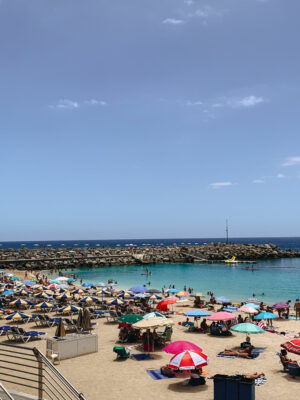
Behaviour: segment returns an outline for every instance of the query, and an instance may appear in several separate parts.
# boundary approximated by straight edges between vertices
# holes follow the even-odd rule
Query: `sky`
[[[261,236],[300,236],[299,190],[300,180],[299,90],[300,86],[299,18],[300,0],[0,0],[0,200],[0,240],[38,240],[215,237],[225,236],[225,220],[229,220],[230,236],[240,237]]]

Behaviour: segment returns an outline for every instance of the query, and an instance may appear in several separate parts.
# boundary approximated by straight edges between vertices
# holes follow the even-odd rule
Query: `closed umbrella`
[[[198,346],[188,341],[174,341],[163,348],[162,350],[166,352],[167,353],[173,354],[177,354],[183,352],[187,350],[191,350],[195,351],[202,352],[202,349]]]
[[[78,315],[77,324],[77,328],[81,330],[82,328],[83,316],[83,312],[81,308]]]
[[[169,363],[169,367],[173,369],[186,370],[193,370],[197,368],[200,368],[207,365],[209,360],[208,356],[201,352],[197,351],[187,350],[173,356],[170,361]]]
[[[66,336],[66,335],[63,322],[62,318],[60,318],[59,321],[55,334],[56,337],[62,337]]]

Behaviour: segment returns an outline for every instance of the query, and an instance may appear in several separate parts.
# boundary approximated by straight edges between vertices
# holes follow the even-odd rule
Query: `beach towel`
[[[141,353],[139,354],[132,354],[132,357],[136,359],[137,361],[148,360],[152,359],[151,355],[146,353]]]
[[[256,378],[255,381],[255,386],[260,386],[264,384],[267,380],[265,377],[258,377],[260,378]]]
[[[264,347],[255,347],[252,351],[252,353],[256,354],[258,353],[262,353],[267,349]]]
[[[217,357],[232,358],[241,358],[237,356],[227,355],[221,354],[223,353],[221,352],[217,354]],[[254,353],[252,360],[253,359],[254,359],[258,357],[260,353]]]
[[[155,369],[157,370],[147,370],[147,373],[153,378],[151,379],[157,380],[164,379],[175,378],[175,375],[170,377],[166,376],[162,374],[161,373],[160,369]]]

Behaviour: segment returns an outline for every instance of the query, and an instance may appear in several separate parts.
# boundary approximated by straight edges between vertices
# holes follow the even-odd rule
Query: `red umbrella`
[[[221,312],[223,311],[212,314],[210,317],[206,318],[211,321],[218,321],[231,320],[236,318],[236,315],[233,314],[228,312]]]
[[[204,353],[197,351],[188,350],[177,354],[172,357],[169,364],[169,367],[173,369],[186,370],[194,370],[195,368],[199,368],[207,365],[209,358]]]
[[[167,353],[173,354],[177,354],[183,352],[187,350],[191,350],[201,352],[202,350],[200,347],[188,341],[175,341],[171,343],[163,348],[162,350],[166,352]]]
[[[156,308],[158,309],[165,310],[167,309],[167,307],[169,304],[173,304],[177,302],[176,300],[166,299],[164,300],[163,300],[159,303],[158,304]]]
[[[285,348],[287,351],[300,355],[300,339],[294,339],[281,345],[281,347]]]

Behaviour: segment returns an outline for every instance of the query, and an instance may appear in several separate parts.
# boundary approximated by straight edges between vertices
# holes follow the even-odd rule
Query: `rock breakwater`
[[[142,264],[187,263],[202,261],[223,261],[233,256],[238,260],[243,261],[253,261],[284,258],[287,257],[300,257],[300,251],[296,250],[282,250],[274,244],[261,245],[257,244],[233,244],[212,243],[199,246],[164,246],[146,247],[118,248],[98,248],[76,249],[69,248],[59,249],[55,248],[33,249],[34,250],[23,248],[18,250],[12,249],[0,250],[0,267],[4,269],[37,270],[43,270],[62,269],[82,267],[98,267]]]

